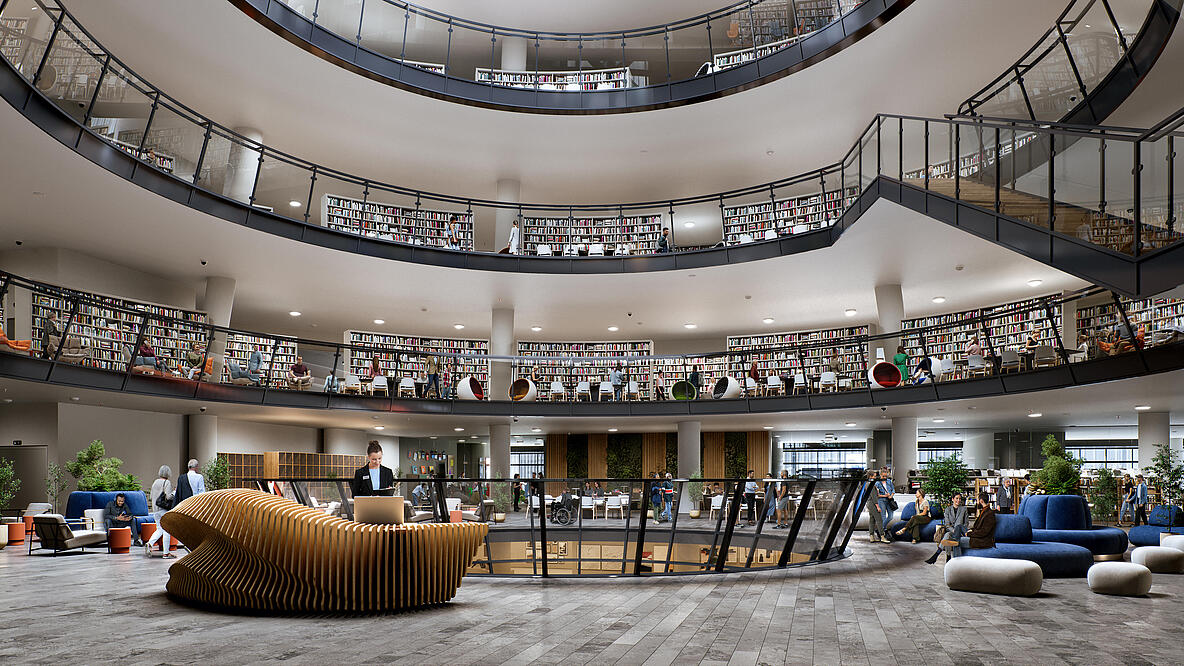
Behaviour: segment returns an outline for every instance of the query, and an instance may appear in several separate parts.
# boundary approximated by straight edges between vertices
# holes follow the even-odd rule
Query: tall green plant
[[[951,505],[954,494],[964,491],[965,485],[969,474],[968,469],[959,456],[953,455],[932,459],[925,464],[924,471],[926,478],[922,485],[922,489],[930,497],[930,501],[942,507],[947,507]]]
[[[506,483],[496,483],[491,485],[491,498],[494,503],[494,508],[497,513],[506,513],[510,510],[512,502],[512,494],[510,485]]]
[[[47,468],[46,489],[47,495],[53,506],[54,513],[58,512],[59,499],[61,494],[68,488],[68,484],[65,479],[65,469],[60,465],[55,462],[50,462]]]
[[[106,457],[104,444],[99,440],[94,440],[88,447],[77,454],[75,460],[66,463],[66,469],[77,481],[78,491],[137,491],[141,489],[140,481],[133,475],[120,472],[123,461],[115,457]]]
[[[1062,443],[1051,434],[1046,437],[1041,446],[1043,455],[1045,456],[1044,467],[1036,472],[1033,476],[1039,487],[1044,490],[1047,494],[1054,495],[1078,494],[1080,482],[1080,472],[1083,461],[1074,457],[1066,451]]]
[[[207,490],[218,490],[230,488],[231,480],[231,473],[229,463],[226,457],[216,455],[203,466],[202,472]]]
[[[686,487],[689,497],[693,502],[693,508],[698,508],[702,502],[704,494],[704,484],[702,480],[702,473],[697,470],[691,474],[687,483]]]
[[[1097,471],[1094,484],[1089,495],[1089,499],[1092,505],[1092,516],[1095,521],[1107,521],[1113,519],[1118,503],[1118,477],[1111,469],[1103,468]]]
[[[21,486],[21,481],[16,475],[14,463],[10,460],[6,459],[0,459],[0,509],[7,508],[15,497]]]
[[[1151,464],[1146,470],[1155,476],[1154,483],[1158,487],[1165,504],[1180,505],[1184,499],[1184,467],[1181,463],[1180,456],[1173,450],[1168,442],[1157,444],[1155,454]]]

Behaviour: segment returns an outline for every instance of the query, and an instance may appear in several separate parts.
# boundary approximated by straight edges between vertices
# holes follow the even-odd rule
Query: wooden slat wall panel
[[[754,470],[758,479],[772,472],[770,464],[770,432],[763,431],[748,431],[747,436],[747,450],[748,468]]]
[[[644,476],[648,478],[654,471],[664,475],[666,471],[666,433],[644,433],[642,444],[642,471]]]
[[[588,436],[588,474],[590,478],[607,478],[607,433],[595,433]]]
[[[545,439],[544,446],[544,476],[548,478],[567,478],[567,434],[548,434]],[[554,495],[562,494],[565,484],[558,482],[547,483],[546,493]]]
[[[724,433],[720,432],[702,432],[703,447],[701,460],[704,478],[721,478],[725,476],[724,457]]]

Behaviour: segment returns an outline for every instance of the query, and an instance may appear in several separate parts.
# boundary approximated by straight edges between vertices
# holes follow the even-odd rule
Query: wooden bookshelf
[[[630,254],[650,254],[656,252],[662,229],[662,215],[641,216],[560,218],[523,217],[523,254],[536,256],[538,244],[550,244],[554,255],[563,255],[566,251],[574,254],[578,245],[586,251],[591,244],[604,244],[606,253],[615,250],[624,243],[630,245]]]
[[[1164,341],[1174,333],[1184,329],[1184,300],[1164,298],[1157,298],[1133,300],[1123,297],[1121,301],[1135,333],[1141,324],[1145,331],[1145,344],[1149,346]],[[1124,331],[1122,316],[1112,302],[1097,305],[1077,308],[1077,327],[1078,335],[1086,333],[1096,336],[1101,333],[1113,330]]]
[[[555,356],[573,358],[589,356],[597,358],[574,363],[555,360],[528,361],[518,368],[518,376],[529,377],[537,374],[536,384],[540,393],[549,392],[552,381],[559,381],[564,385],[568,399],[573,399],[576,386],[580,381],[589,381],[594,400],[600,381],[608,381],[609,372],[618,361],[623,363],[627,381],[638,381],[641,400],[649,400],[651,392],[651,361],[629,363],[626,358],[640,356],[652,356],[654,342],[647,340],[627,341],[551,342],[517,342],[517,352],[519,356]]]
[[[208,321],[207,313],[95,294],[86,294],[104,305],[82,304],[67,334],[81,337],[89,347],[89,365],[107,370],[125,371],[141,322],[141,317],[116,309],[125,308],[156,317],[170,317],[193,323],[192,327],[171,322],[166,325],[159,319],[150,319],[144,336],[152,345],[158,358],[165,359],[171,369],[176,370],[187,352],[197,343],[204,348],[208,340],[208,332],[200,326]],[[41,355],[46,323],[51,313],[56,313],[61,327],[65,328],[73,303],[67,299],[39,294],[32,294],[32,342],[34,355]]]
[[[832,225],[842,214],[843,210],[859,197],[859,187],[848,187],[843,197],[838,190],[829,192],[724,208],[725,240],[727,244],[738,244],[742,235],[749,235],[756,241],[762,240],[767,230],[773,230],[779,237],[819,229]]]
[[[355,471],[368,463],[365,455],[333,454],[298,452],[266,451],[262,455],[262,466],[263,476],[267,478],[337,478],[347,482],[352,479]]]
[[[346,344],[365,349],[346,349],[344,365],[348,373],[361,377],[368,377],[371,360],[377,354],[383,374],[397,380],[405,376],[415,376],[426,377],[426,363],[421,354],[442,353],[484,355],[489,354],[489,341],[484,339],[430,337],[348,330],[343,337]],[[489,371],[489,361],[484,359],[463,358],[455,359],[455,369],[451,358],[441,358],[439,366],[441,377],[441,385],[451,391],[454,384],[465,376],[470,375],[477,379],[488,389]],[[393,392],[397,390],[397,385],[388,389]]]
[[[989,354],[992,346],[998,352],[1005,349],[1018,350],[1025,348],[1028,330],[1035,332],[1038,343],[1053,346],[1057,345],[1055,332],[1048,324],[1043,308],[1005,315],[997,314],[1015,308],[1031,307],[1040,303],[1040,299],[1028,299],[1010,303],[958,312],[904,320],[902,324],[901,342],[911,359],[921,357],[926,350],[931,358],[964,358],[963,350],[972,337],[977,336],[984,352]],[[1063,326],[1060,305],[1054,302],[1051,311],[1058,330]],[[908,332],[946,325],[952,326],[938,330],[924,330],[925,342],[923,349],[920,335]],[[896,350],[885,349],[886,358],[890,361]],[[976,317],[990,317],[981,323],[972,322]],[[991,342],[988,346],[987,334]]]
[[[523,71],[481,68],[475,69],[475,80],[479,83],[483,83],[509,87],[556,91],[568,91],[572,92],[623,89],[631,86],[631,74],[628,67],[621,68],[593,69],[578,71]]]
[[[859,326],[809,331],[783,332],[765,334],[728,337],[727,347],[729,352],[754,352],[736,361],[744,367],[731,369],[736,377],[745,376],[751,362],[756,361],[762,381],[769,375],[788,377],[791,382],[795,375],[803,372],[809,377],[819,375],[824,369],[831,352],[837,349],[842,363],[840,378],[853,380],[853,386],[859,386],[866,382],[865,375],[868,363],[862,348],[850,345],[849,338],[868,335],[868,326]],[[761,351],[784,346],[802,346],[800,358],[796,350],[786,351]],[[835,347],[825,346],[828,341],[834,341]],[[791,391],[793,386],[787,385],[784,390]],[[849,342],[845,345],[839,344],[845,340]]]
[[[295,362],[298,353],[295,341],[281,339],[277,348],[275,338],[254,336],[236,333],[230,333],[227,338],[225,354],[225,360],[234,360],[243,371],[247,370],[250,356],[257,345],[264,360],[258,371],[266,382],[270,368],[270,381],[267,385],[274,388],[287,388],[286,373]],[[222,382],[230,383],[229,364],[223,364]]]
[[[230,486],[234,488],[256,488],[253,480],[263,478],[263,453],[236,453],[218,452],[217,456],[221,459],[226,460],[229,468],[230,476]]]
[[[364,201],[337,195],[324,194],[321,203],[321,217],[326,227],[374,238],[378,238],[411,244],[438,247],[448,247],[447,233],[450,222],[456,221],[458,245],[456,249],[473,250],[473,217],[472,213],[406,207],[374,201]]]

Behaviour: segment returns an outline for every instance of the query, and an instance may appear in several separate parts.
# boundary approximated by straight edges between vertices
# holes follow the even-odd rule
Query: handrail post
[[[648,522],[647,517],[647,513],[649,509],[649,496],[652,491],[652,481],[646,481],[643,485],[643,491],[640,502],[640,508],[638,532],[635,548],[633,576],[640,576],[644,550],[646,526]],[[654,511],[657,512],[656,506]]]
[[[999,127],[994,127],[994,155],[995,167],[994,171],[995,175],[994,180],[994,211],[999,214],[1002,208],[1001,197],[1001,184],[1002,168],[1001,143],[1000,139],[1001,133]],[[1013,153],[1011,157],[1012,161],[1012,168],[1015,168],[1014,161],[1015,157]]]
[[[725,567],[731,540],[736,524],[743,499],[745,480],[742,479],[736,482],[736,487],[733,493],[732,504],[728,512],[728,519],[720,546],[716,556],[715,572],[722,572]]]
[[[203,138],[203,143],[195,167],[192,181],[195,186],[200,178],[201,169],[203,165],[212,131],[212,121],[207,121]]]
[[[60,30],[63,17],[60,13],[58,17],[55,21],[53,30],[49,38],[46,43],[46,47],[38,66],[31,81],[32,88],[36,88],[52,50],[57,36]]]
[[[1142,236],[1141,231],[1141,210],[1142,206],[1141,177],[1142,166],[1141,159],[1141,142],[1137,141],[1133,143],[1133,204],[1134,238],[1133,256],[1137,258],[1141,253]]]
[[[108,73],[111,59],[110,53],[107,53],[104,63],[96,83],[95,90],[88,104],[82,123],[83,127],[88,127],[92,116],[93,110],[95,106],[103,84],[103,81]]]
[[[1049,147],[1048,170],[1048,228],[1050,232],[1055,231],[1055,220],[1056,216],[1055,199],[1055,169],[1056,147],[1056,135],[1049,131],[1048,137]]]
[[[309,222],[312,201],[315,189],[315,185],[318,173],[318,166],[313,164],[310,182],[308,197],[306,201],[306,207],[304,213],[304,220],[306,224]]]
[[[799,500],[797,510],[792,524],[787,535],[778,563],[778,567],[783,568],[787,566],[792,553],[792,547],[796,541],[803,523],[806,511],[812,498],[813,492],[817,484],[817,480],[809,480]]]
[[[263,146],[261,144],[257,161],[257,166],[253,181],[252,189],[248,201],[249,206],[254,207],[259,179],[261,173],[263,168],[265,151]]]

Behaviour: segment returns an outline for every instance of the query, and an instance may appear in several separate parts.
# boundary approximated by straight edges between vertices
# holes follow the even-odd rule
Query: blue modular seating
[[[94,509],[104,509],[109,501],[113,501],[118,493],[114,491],[74,491],[69,495],[64,516],[71,529],[105,529],[104,524],[92,527],[83,524],[82,520],[85,510]],[[155,518],[149,514],[147,499],[144,493],[140,491],[125,491],[125,500],[129,507],[131,514],[136,518],[134,522],[137,529],[140,523],[155,523]]]
[[[1138,546],[1158,546],[1160,542],[1160,534],[1170,530],[1175,533],[1184,534],[1184,512],[1180,507],[1172,505],[1162,505],[1154,508],[1148,516],[1148,525],[1136,526],[1129,529],[1129,538],[1132,543]]]
[[[1066,543],[1088,548],[1094,556],[1120,555],[1126,552],[1129,539],[1124,531],[1115,527],[1093,527],[1089,508],[1086,499],[1079,495],[1032,495],[1023,500],[1019,508],[1019,514],[1028,518],[1031,523],[1033,541]]]
[[[963,556],[1029,560],[1039,565],[1045,578],[1062,577],[1084,577],[1094,562],[1093,554],[1088,548],[1067,543],[1034,541],[1031,521],[1024,515],[997,515],[995,535],[996,544],[994,548],[969,549],[969,538],[962,538]]]
[[[942,524],[943,513],[941,507],[931,502],[930,516],[934,519],[921,528],[921,540],[925,542],[933,542],[937,527]],[[897,540],[911,540],[911,536],[907,533],[897,537],[896,532],[904,527],[908,520],[916,515],[916,502],[908,502],[901,511],[901,520],[891,525],[889,531],[890,538]]]

